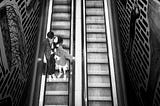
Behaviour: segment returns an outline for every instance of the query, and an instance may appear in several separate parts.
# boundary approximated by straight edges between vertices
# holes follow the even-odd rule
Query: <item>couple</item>
[[[68,68],[67,59],[71,61],[75,60],[74,59],[74,57],[70,55],[67,51],[64,50],[62,46],[63,42],[63,39],[62,38],[58,36],[54,36],[54,33],[50,31],[50,32],[47,33],[47,37],[48,38],[44,39],[43,44],[42,51],[43,49],[47,62],[47,74],[49,75],[48,80],[50,81],[53,79],[51,78],[56,78],[55,71],[54,73],[55,69],[55,65],[59,70],[59,72],[57,77],[58,77],[59,79],[64,72],[64,79],[66,79],[66,72]]]

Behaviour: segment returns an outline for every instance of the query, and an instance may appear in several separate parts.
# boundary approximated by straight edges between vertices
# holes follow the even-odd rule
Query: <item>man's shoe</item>
[[[67,78],[66,74],[65,74],[63,79],[66,80]]]
[[[50,74],[47,79],[48,82],[51,82],[52,80],[52,76]]]
[[[56,78],[55,74],[52,74],[51,76],[54,81]]]

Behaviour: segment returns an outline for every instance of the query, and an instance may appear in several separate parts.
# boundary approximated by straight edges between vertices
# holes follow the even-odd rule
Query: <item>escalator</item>
[[[48,81],[46,77],[45,86],[43,92],[44,96],[42,95],[43,98],[38,101],[43,101],[40,106],[99,106],[118,106],[117,103],[116,91],[113,90],[117,88],[113,83],[113,69],[111,72],[109,45],[107,27],[106,13],[105,0],[81,0],[83,4],[81,2],[72,0],[53,0],[52,9],[51,21],[50,26],[50,30],[57,36],[61,36],[63,39],[63,45],[64,49],[68,51],[72,55],[76,56],[75,64],[72,66],[70,63],[70,68],[67,74],[67,79],[65,80],[63,79],[63,75],[59,78]],[[72,77],[76,77],[73,80]],[[82,61],[82,65],[80,64]],[[80,100],[82,97],[82,101]],[[82,50],[79,49],[82,48]]]
[[[104,3],[104,0],[84,0],[85,8],[85,30],[86,38],[85,36],[86,42],[86,55],[87,79],[88,103],[86,103],[90,106],[113,106],[112,93],[111,82],[110,78],[109,61],[108,52],[106,27]]]
[[[68,51],[69,53],[71,50],[70,44],[71,40],[71,7],[72,1],[70,0],[53,0],[52,11],[51,19],[51,23],[50,30],[55,33],[53,34],[56,36],[61,36],[63,39],[63,43],[64,49]],[[70,86],[69,79],[69,72],[67,72],[67,79],[63,79],[63,75],[59,78],[53,79],[52,81],[48,81],[47,79],[45,90],[45,96],[44,105],[47,106],[68,106],[69,102],[69,92]]]

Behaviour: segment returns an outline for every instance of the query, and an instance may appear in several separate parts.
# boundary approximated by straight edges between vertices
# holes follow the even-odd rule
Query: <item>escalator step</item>
[[[91,48],[87,48],[87,52],[89,53],[98,52],[107,52],[107,50],[102,48],[97,48],[99,49],[95,48],[97,49]]]
[[[87,52],[107,52],[107,50],[106,43],[88,43],[87,46]]]
[[[63,96],[68,95],[68,91],[46,91],[46,95],[56,95],[59,96],[57,95]]]
[[[54,13],[52,16],[52,20],[55,21],[60,20],[58,21],[62,20],[65,21],[70,21],[70,14],[66,13]]]
[[[66,29],[70,30],[70,21],[56,21],[52,22],[52,27],[53,31],[55,29]]]
[[[111,101],[112,100],[110,96],[106,97],[102,97],[94,96],[89,96],[89,100],[92,101]]]
[[[99,76],[93,75],[89,75],[88,78],[88,83],[110,83],[110,77],[108,76]]]
[[[112,101],[91,101],[93,102],[89,102],[89,106],[112,106]]]
[[[105,70],[108,74],[109,73],[109,69],[108,64],[90,64],[86,65],[88,66],[88,71],[91,72],[89,71],[94,72],[96,71],[97,73],[97,70],[102,71],[104,72]]]
[[[93,36],[92,38],[90,37],[91,38],[87,37],[87,42],[100,43],[105,43],[106,46],[106,38],[104,37],[100,38],[100,37],[95,38],[97,37],[94,38]],[[88,35],[88,34],[87,33],[87,35]]]
[[[103,7],[103,1],[102,0],[100,1],[89,1],[87,0],[86,3],[86,7],[88,8],[93,7],[91,8],[95,7],[93,8]]]
[[[106,54],[108,53],[87,53],[87,62],[90,63],[102,63],[103,64],[104,63],[108,63],[108,58]]]
[[[68,79],[65,80],[61,78],[58,78],[58,79],[50,81],[46,81],[49,83],[55,82],[56,84],[56,82],[58,83],[62,82],[61,83],[67,82],[65,83],[68,83]]]
[[[110,87],[110,83],[88,83],[88,87]]]
[[[88,34],[86,35],[91,34],[99,34],[97,35],[102,34],[106,34],[106,32],[99,32],[95,31],[93,32],[85,32]]]
[[[101,76],[105,75],[109,75],[109,71],[88,71],[88,74],[91,75],[103,75]]]
[[[57,5],[58,4],[69,5],[71,2],[71,0],[54,0],[54,4]]]
[[[109,62],[105,59],[88,59],[87,61],[90,63],[97,63],[102,64],[107,63]]]
[[[51,83],[46,83],[46,91],[52,91],[50,90],[55,91],[68,91],[68,83],[63,82],[65,83],[55,83],[51,82],[53,83],[49,82]]]
[[[104,24],[104,17],[102,16],[87,16],[86,18],[86,22],[87,24],[91,23],[94,24],[92,23],[98,24],[96,23],[103,24]]]
[[[66,94],[65,96],[61,95],[56,95],[54,96],[50,95],[46,95],[45,100],[45,105],[67,105],[68,103],[68,97]]]
[[[93,33],[91,34],[87,34],[87,41],[89,42],[93,39],[95,42],[97,39],[97,43],[99,41],[103,41],[104,42],[105,41],[106,43],[106,34],[104,33],[95,33],[97,34]],[[95,39],[96,39],[96,40],[95,41]]]
[[[86,10],[86,15],[89,16],[87,15],[92,16],[104,16],[104,13],[103,8],[89,8],[87,9]]]
[[[89,87],[88,90],[88,96],[91,97],[111,97],[111,91],[110,87]]]
[[[105,25],[104,24],[102,25],[97,25],[91,24],[93,25],[87,25],[87,32],[102,32],[100,33],[104,32],[105,34]]]
[[[66,5],[54,5],[53,8],[53,13],[70,13],[70,6]]]

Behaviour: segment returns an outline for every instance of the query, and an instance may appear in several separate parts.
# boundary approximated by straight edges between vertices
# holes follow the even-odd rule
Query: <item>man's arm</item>
[[[45,38],[42,42],[42,44],[40,48],[40,52],[41,50],[40,55],[40,56],[38,60],[40,60],[38,61],[42,60],[45,52],[47,41]]]

